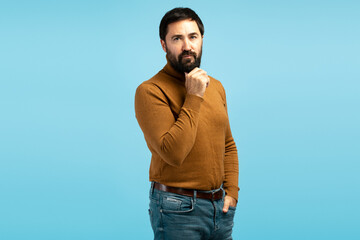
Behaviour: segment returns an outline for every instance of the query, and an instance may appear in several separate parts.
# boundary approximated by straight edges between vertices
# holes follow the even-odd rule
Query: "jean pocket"
[[[235,207],[231,206],[229,206],[229,210],[237,211],[236,210],[236,205]]]
[[[174,195],[164,195],[162,201],[161,208],[163,212],[172,213],[183,213],[190,212],[193,210],[194,206],[194,202],[192,198],[190,197],[184,196],[178,195],[180,196]]]

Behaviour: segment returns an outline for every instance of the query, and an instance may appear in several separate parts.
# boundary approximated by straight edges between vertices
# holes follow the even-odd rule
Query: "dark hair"
[[[194,20],[197,24],[201,34],[202,36],[204,33],[204,27],[202,22],[198,15],[191,9],[189,8],[174,8],[166,13],[163,17],[160,23],[159,30],[160,39],[165,40],[166,35],[168,31],[168,25],[174,22],[180,21],[181,20],[189,19]]]

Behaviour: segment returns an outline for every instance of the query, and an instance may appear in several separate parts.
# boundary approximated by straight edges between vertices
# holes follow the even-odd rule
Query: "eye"
[[[174,36],[173,41],[179,41],[181,39],[179,37],[175,37]]]
[[[193,39],[196,39],[197,37],[198,36],[194,35],[189,38]]]

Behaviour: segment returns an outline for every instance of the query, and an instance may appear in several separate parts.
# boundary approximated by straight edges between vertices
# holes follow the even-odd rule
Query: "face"
[[[172,23],[168,25],[168,31],[164,41],[160,39],[163,49],[167,54],[168,59],[171,65],[179,72],[189,72],[195,68],[200,66],[202,51],[202,43],[203,37],[201,34],[196,22],[189,19],[187,19]]]

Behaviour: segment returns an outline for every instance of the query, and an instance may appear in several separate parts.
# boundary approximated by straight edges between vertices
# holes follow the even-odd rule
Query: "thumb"
[[[223,212],[226,213],[228,212],[229,206],[229,202],[226,198],[224,201]]]

